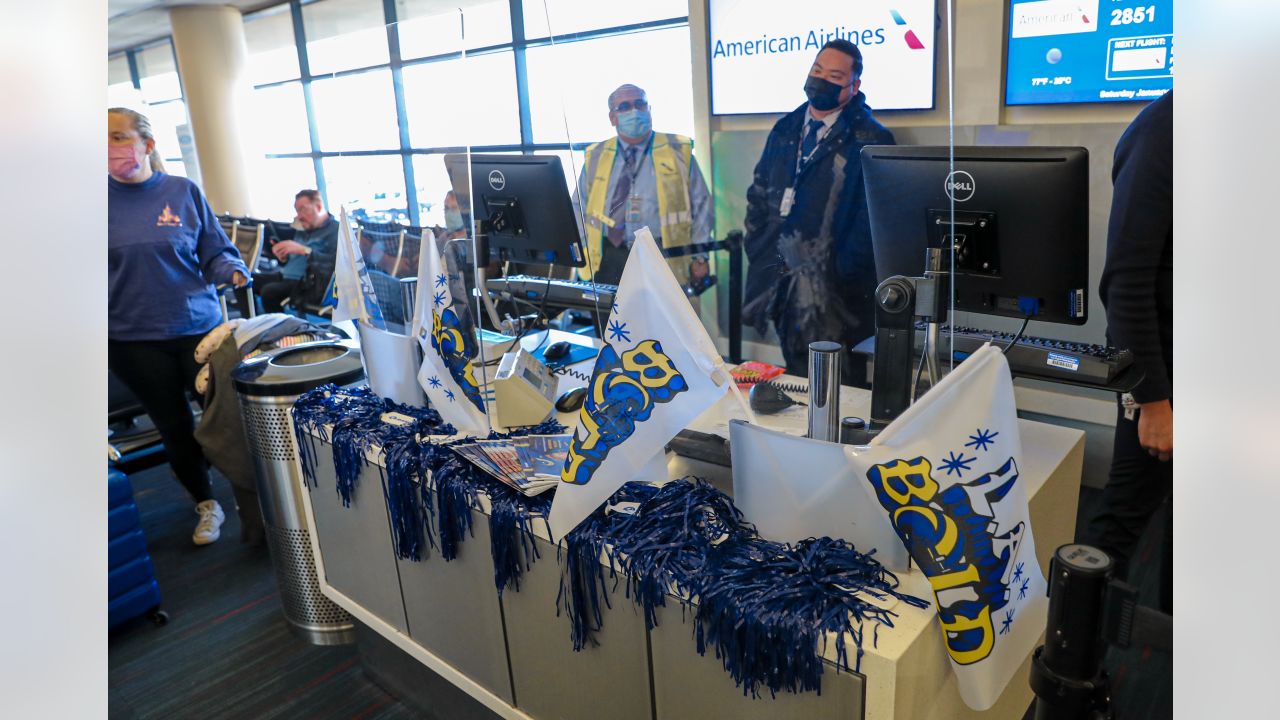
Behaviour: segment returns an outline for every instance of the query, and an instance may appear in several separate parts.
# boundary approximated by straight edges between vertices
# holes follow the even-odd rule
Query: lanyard
[[[809,123],[807,119],[802,125],[802,130],[800,140],[797,146],[796,159],[796,175],[797,181],[801,171],[808,163],[817,152],[826,136],[820,139],[816,137],[818,133],[825,129],[829,135],[831,127],[824,124],[822,128],[815,128],[813,131],[815,135],[815,145],[808,155],[801,155],[802,147],[809,128]]]
[[[822,128],[814,128],[815,138],[815,145],[808,155],[802,155],[802,147],[806,136],[809,130],[809,124],[807,120],[802,126],[800,141],[797,146],[795,171],[791,186],[785,189],[779,208],[779,215],[784,218],[788,217],[795,203],[796,192],[802,172],[821,146],[825,137],[821,140],[817,139],[816,135]],[[828,135],[831,128],[827,125]]]
[[[651,132],[649,138],[635,164],[634,171],[628,168],[626,162],[626,156],[625,149],[632,146],[625,143],[619,138],[618,142],[619,149],[624,151],[615,154],[615,160],[622,159],[624,164],[622,172],[627,174],[631,184],[631,194],[636,195],[635,182],[643,166],[645,160],[648,156],[653,145],[654,133]]]

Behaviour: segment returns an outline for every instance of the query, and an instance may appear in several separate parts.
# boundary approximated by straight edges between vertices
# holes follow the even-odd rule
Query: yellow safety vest
[[[688,180],[692,159],[692,140],[677,134],[654,132],[652,148],[652,157],[657,185],[661,243],[663,248],[681,247],[693,243],[692,217]],[[584,171],[592,176],[584,220],[587,226],[588,265],[578,270],[579,276],[588,280],[598,271],[603,253],[603,236],[614,223],[605,210],[609,192],[609,181],[618,146],[616,138],[589,145],[585,153],[586,165]],[[690,257],[679,257],[667,260],[677,278],[683,281],[688,273]]]

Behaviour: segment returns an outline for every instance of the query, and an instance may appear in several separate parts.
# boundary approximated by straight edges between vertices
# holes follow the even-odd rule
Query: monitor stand
[[[931,387],[941,378],[938,358],[939,326],[947,320],[948,277],[941,269],[941,248],[931,248],[926,251],[926,269],[923,277],[891,276],[878,286],[875,293],[876,313],[876,328],[870,423],[859,429],[851,429],[850,436],[841,440],[849,444],[864,445],[904,411],[914,400],[917,388],[913,366],[915,339],[915,322],[920,319],[927,323],[927,341],[923,361],[928,368]]]
[[[505,321],[499,318],[496,306],[488,292],[483,289],[487,287],[487,264],[481,264],[481,258],[489,259],[489,226],[487,221],[479,221],[474,241],[467,237],[451,239],[446,245],[454,243],[470,243],[472,251],[473,269],[476,285],[476,292],[482,300],[486,312],[495,330],[514,336],[518,334],[518,329],[515,322],[509,319]]]

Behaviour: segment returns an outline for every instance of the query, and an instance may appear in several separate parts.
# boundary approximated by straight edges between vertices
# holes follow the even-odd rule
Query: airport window
[[[107,95],[108,107],[140,107],[142,103],[140,91],[134,87],[132,75],[127,54],[108,58],[108,82]]]
[[[300,78],[296,39],[290,5],[286,3],[245,18],[244,26],[246,43],[249,56],[247,66],[249,81],[254,85]]]
[[[413,156],[413,164],[421,224],[425,226],[445,226],[443,203],[445,196],[452,188],[444,163],[443,154],[417,154]]]
[[[244,115],[241,128],[248,140],[247,146],[256,152],[279,154],[308,153],[311,149],[304,98],[301,83],[288,83],[260,88],[253,91],[250,111]]]
[[[542,155],[555,155],[559,157],[566,176],[566,182],[571,194],[576,193],[576,181],[584,166],[585,152],[581,150],[538,150],[533,154]]]
[[[655,128],[692,136],[694,115],[690,75],[691,62],[688,27],[683,26],[666,29],[566,43],[533,47],[528,50],[528,77],[533,140],[537,143],[594,142],[615,134],[608,118],[607,98],[610,92],[623,83],[632,83],[645,89],[651,104]],[[570,86],[563,81],[568,76],[574,79]],[[647,59],[642,64],[635,61],[639,56]],[[566,140],[566,122],[570,136]]]
[[[513,51],[507,51],[410,66],[402,70],[410,140],[415,147],[428,148],[474,145],[520,145],[520,119]]]
[[[619,0],[524,0],[523,13],[526,37],[532,39],[550,36],[558,36],[647,23],[686,16],[688,11],[687,0],[649,0],[645,2],[623,2]],[[646,60],[651,59],[651,55],[645,55]]]
[[[406,60],[458,52],[462,50],[511,44],[510,0],[494,0],[466,3],[447,0],[396,0],[396,16],[401,58]]]
[[[382,0],[319,0],[302,6],[309,68],[313,76],[385,64],[389,61],[385,16]]]
[[[261,157],[251,166],[254,172],[250,188],[252,205],[256,215],[286,222],[294,217],[294,196],[300,189],[317,187],[314,161],[309,158],[271,158]]]
[[[397,155],[376,155],[372,156],[351,156],[327,157],[323,159],[323,168],[328,189],[329,204],[336,212],[344,203],[354,214],[356,219],[409,224],[408,204],[401,157]]]
[[[292,197],[301,187],[317,187],[334,210],[342,203],[367,203],[369,214],[413,224],[444,224],[440,204],[449,187],[442,154],[469,145],[474,151],[559,154],[572,188],[586,146],[615,134],[608,122],[606,96],[621,83],[634,83],[648,90],[657,129],[693,135],[693,120],[687,3],[677,0],[625,4],[610,0],[291,0],[245,15],[248,81],[255,89],[241,121],[253,168],[252,191],[255,213],[286,219],[292,216]],[[163,125],[162,150],[171,169],[181,163],[175,128],[187,120],[169,39],[110,58],[109,97],[141,100]],[[130,76],[129,57],[136,62],[138,74]]]
[[[399,141],[391,74],[387,69],[363,73],[315,80],[311,86],[321,150],[330,152],[399,149]]]
[[[183,98],[176,61],[170,40],[166,39],[163,43],[143,49],[134,54],[138,71],[143,102],[150,104]]]

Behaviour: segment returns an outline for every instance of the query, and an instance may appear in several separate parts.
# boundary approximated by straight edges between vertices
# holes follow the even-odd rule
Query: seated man
[[[288,299],[300,300],[299,295],[310,289],[309,285],[326,287],[335,261],[339,223],[325,209],[318,191],[305,188],[295,196],[296,217],[294,225],[297,229],[293,240],[286,240],[275,243],[270,250],[281,264],[278,275],[254,277],[264,311],[268,313],[281,312],[284,301]],[[314,271],[324,269],[324,277],[314,277],[310,283],[306,282],[309,268]]]

